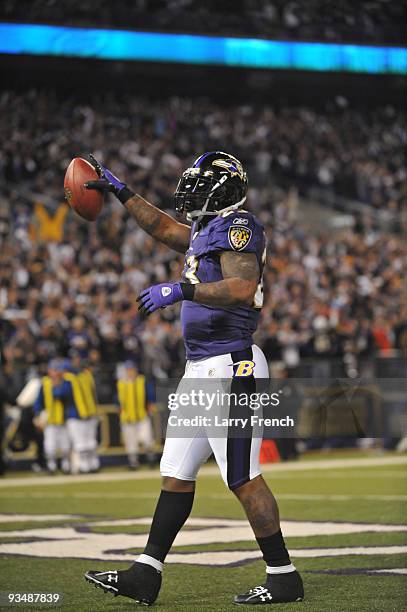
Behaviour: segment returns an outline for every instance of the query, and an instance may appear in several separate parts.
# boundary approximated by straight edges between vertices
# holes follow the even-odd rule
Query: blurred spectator
[[[174,188],[181,172],[201,150],[224,149],[226,144],[245,162],[252,184],[262,188],[258,198],[267,200],[270,179],[301,190],[316,187],[330,193],[359,200],[379,209],[387,209],[392,215],[404,212],[407,206],[407,173],[404,154],[407,141],[406,113],[389,106],[372,110],[348,108],[348,102],[342,98],[330,103],[322,112],[300,107],[295,108],[248,105],[227,107],[207,101],[172,98],[164,103],[130,95],[98,94],[86,103],[73,97],[60,99],[54,92],[32,90],[22,95],[6,90],[0,98],[0,133],[4,146],[0,156],[0,195],[8,201],[14,224],[16,237],[23,251],[29,251],[31,239],[61,241],[61,227],[69,207],[60,204],[62,177],[70,159],[91,149],[119,174],[164,208],[171,207]],[[102,219],[105,249],[99,250],[95,262],[90,258],[97,235],[84,225],[78,227],[70,242],[65,234],[64,249],[49,254],[62,266],[72,266],[75,249],[88,236],[89,242],[78,258],[81,265],[102,266],[110,256],[109,249],[118,249],[103,273],[99,274],[97,283],[115,287],[123,266],[128,265],[136,251],[140,259],[139,244],[144,244],[146,254],[153,248],[153,242],[135,229],[134,234],[123,234],[123,212],[116,210],[112,216]],[[47,209],[38,202],[32,215],[32,198],[37,202],[45,193],[53,205]],[[142,284],[146,271],[141,270],[137,275],[132,274],[132,283]],[[293,221],[295,215],[295,196],[292,192],[291,205]],[[163,265],[169,256],[164,249],[161,253]],[[17,183],[23,186],[19,191],[9,188]],[[13,108],[13,121],[8,120],[9,108]]]
[[[153,447],[154,439],[152,426],[149,413],[153,408],[154,397],[151,387],[147,382],[144,375],[140,374],[134,361],[127,360],[121,368],[122,372],[117,382],[117,402],[119,406],[121,429],[130,469],[134,470],[139,467],[139,458],[140,446],[144,449],[148,462],[152,464],[154,458]]]
[[[7,390],[7,379],[3,371],[1,360],[0,361],[0,476],[3,476],[6,470],[6,463],[4,455],[5,449],[4,447],[5,445],[6,423],[5,414],[6,403],[11,403],[14,398],[12,398]]]
[[[399,319],[394,329],[395,339],[395,344],[396,348],[400,350],[407,355],[407,306],[404,306],[402,309],[398,318]]]
[[[60,397],[56,397],[56,391],[60,388],[63,383],[64,371],[64,364],[62,360],[54,359],[49,362],[47,375],[42,378],[37,398],[34,405],[34,412],[36,416],[35,423],[37,427],[44,430],[44,448],[46,459],[47,468],[50,474],[54,474],[57,470],[58,466],[57,462],[60,454],[61,458],[61,468],[64,473],[69,473],[70,469],[70,442],[66,425],[66,417],[63,403]]]
[[[36,455],[31,467],[33,471],[40,472],[47,468],[44,447],[44,438],[43,427],[37,425],[34,410],[34,406],[38,397],[42,384],[41,379],[33,373],[19,393],[15,400],[15,404],[20,410],[18,429],[9,444],[9,449],[21,452],[29,447],[31,441],[34,442]]]
[[[249,206],[262,221],[268,235],[268,264],[265,269],[265,303],[257,340],[264,347],[269,361],[280,361],[293,369],[303,357],[336,358],[351,356],[352,372],[360,358],[405,347],[407,248],[404,239],[378,231],[363,213],[351,229],[332,235],[303,228],[297,220],[297,192],[289,187],[316,182],[337,193],[358,197],[384,209],[391,201],[391,211],[406,208],[406,172],[402,157],[407,138],[405,113],[387,109],[364,111],[333,106],[319,112],[301,108],[279,110],[268,107],[234,106],[232,110],[204,100],[170,99],[165,104],[131,96],[110,93],[86,104],[69,98],[59,100],[54,92],[35,91],[20,95],[9,91],[0,98],[0,132],[4,146],[0,156],[0,194],[8,202],[13,233],[3,237],[0,259],[0,309],[3,313],[4,347],[13,376],[29,365],[41,366],[57,355],[68,356],[72,348],[91,361],[101,402],[112,401],[114,364],[131,358],[142,365],[146,376],[177,377],[182,373],[184,358],[177,306],[156,313],[143,322],[137,316],[136,296],[148,284],[179,279],[183,260],[142,232],[117,202],[107,201],[97,223],[87,224],[71,213],[65,218],[63,239],[42,241],[31,229],[35,214],[30,194],[45,194],[55,209],[60,201],[64,171],[73,156],[91,150],[151,201],[163,208],[173,208],[172,194],[182,170],[203,150],[228,147],[247,164],[250,179]],[[9,121],[6,109],[13,107],[13,121]],[[286,192],[276,186],[280,180],[288,186]],[[18,182],[19,191],[9,188]]]
[[[5,0],[1,5],[0,16],[2,20],[51,22],[69,25],[112,26],[140,29],[151,29],[160,31],[193,32],[234,35],[250,35],[266,37],[299,38],[312,38],[332,40],[372,40],[393,42],[405,40],[406,34],[402,24],[406,22],[406,8],[404,4],[381,0],[361,0],[357,3],[347,0],[335,4],[324,0],[309,0],[305,3],[298,0],[246,0],[239,2],[208,0],[173,0],[169,1],[123,0],[113,3],[108,0],[98,0],[97,4],[91,0],[71,0],[63,6],[56,0]]]
[[[87,447],[87,463],[90,472],[97,472],[100,467],[100,462],[98,454],[98,431],[99,421],[97,405],[98,404],[96,383],[88,360],[84,360],[81,351],[76,349],[71,349],[69,353],[71,360],[71,371],[75,376],[82,396],[85,404],[87,416],[85,423]]]
[[[90,335],[86,329],[86,323],[85,318],[80,316],[73,317],[71,328],[67,335],[68,345],[71,350],[73,349],[82,357],[87,357],[89,353],[91,346],[91,339]]]

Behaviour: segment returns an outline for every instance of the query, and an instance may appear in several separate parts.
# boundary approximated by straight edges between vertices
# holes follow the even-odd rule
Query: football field
[[[265,477],[279,500],[283,529],[293,561],[303,576],[306,598],[303,603],[279,605],[278,611],[305,610],[323,612],[358,610],[385,612],[407,610],[406,554],[407,550],[407,492],[406,473],[407,457],[402,455],[342,455],[321,455],[298,462],[267,466]],[[129,610],[136,607],[131,600],[112,597],[86,583],[82,575],[88,569],[118,569],[127,567],[137,552],[142,550],[158,493],[160,481],[158,471],[127,472],[107,470],[95,476],[55,477],[21,475],[5,478],[0,483],[0,578],[4,609],[4,593],[61,593],[62,603],[50,609],[80,611]],[[225,611],[238,609],[232,602],[235,594],[262,583],[264,579],[264,564],[238,502],[225,487],[214,464],[208,464],[200,475],[191,519],[177,539],[164,570],[163,587],[155,606],[158,611]],[[39,604],[24,604],[24,608],[32,610],[46,609]]]

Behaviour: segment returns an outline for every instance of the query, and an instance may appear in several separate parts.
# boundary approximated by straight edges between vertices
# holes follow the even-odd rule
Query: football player
[[[263,298],[262,272],[265,261],[265,238],[263,228],[258,219],[244,208],[248,186],[246,173],[240,161],[232,155],[219,151],[205,152],[183,173],[175,192],[176,212],[185,214],[191,226],[176,220],[135,193],[91,156],[100,180],[85,183],[85,187],[114,194],[143,229],[154,238],[178,252],[186,254],[182,282],[156,284],[146,289],[139,295],[140,311],[145,315],[182,301],[181,318],[187,357],[185,377],[198,379],[212,377],[231,380],[231,386],[240,384],[242,375],[251,389],[255,388],[256,380],[268,378],[267,362],[261,350],[253,343],[252,336],[256,329]],[[153,604],[159,593],[164,562],[176,536],[192,511],[197,471],[213,452],[224,481],[242,504],[266,563],[266,583],[235,597],[235,604],[268,604],[303,600],[302,580],[289,557],[280,528],[278,507],[274,497],[261,475],[259,463],[260,437],[236,437],[227,433],[224,438],[198,435],[189,438],[167,437],[161,462],[162,488],[153,519],[147,545],[143,553],[129,569],[120,571],[89,571],[85,576],[88,581],[116,595],[124,595],[144,604]]]

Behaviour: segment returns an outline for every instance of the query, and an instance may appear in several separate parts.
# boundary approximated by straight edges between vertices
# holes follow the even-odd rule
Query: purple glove
[[[94,181],[89,181],[84,184],[86,189],[93,189],[104,192],[111,192],[118,197],[120,201],[124,202],[134,195],[127,187],[125,183],[121,182],[113,173],[99,163],[92,154],[89,154],[90,161],[100,178],[100,180]]]
[[[143,290],[137,300],[139,303],[139,310],[140,314],[148,315],[160,308],[163,308],[180,301],[184,299],[184,294],[181,285],[178,281],[177,283],[163,283],[149,287],[150,288]]]

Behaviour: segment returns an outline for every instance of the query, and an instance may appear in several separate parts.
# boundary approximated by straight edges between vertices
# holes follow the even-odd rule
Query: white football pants
[[[191,429],[192,437],[177,437],[173,430],[169,432],[170,424],[167,429],[167,435],[160,466],[162,476],[179,478],[180,480],[195,481],[200,467],[213,453],[225,483],[232,491],[260,474],[259,455],[262,440],[258,433],[254,436],[236,437],[227,427],[215,437],[211,436],[213,426],[209,432],[204,426]],[[239,384],[246,379],[252,392],[256,388],[255,379],[269,379],[268,365],[265,356],[259,347],[254,345],[248,349],[195,361],[187,362],[184,376],[176,392],[180,393],[186,380],[189,391],[193,385],[189,379],[215,379],[213,384],[218,385],[217,379],[227,380],[229,390],[233,391],[238,376]],[[234,405],[229,408],[229,418],[234,418]],[[248,408],[246,414],[252,409]],[[219,380],[219,386],[223,385]]]

